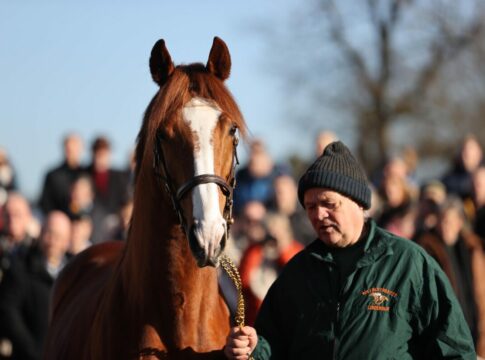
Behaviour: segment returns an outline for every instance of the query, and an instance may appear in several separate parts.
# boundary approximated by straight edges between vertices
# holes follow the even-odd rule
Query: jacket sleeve
[[[450,284],[446,276],[436,263],[431,258],[424,263],[423,272],[423,280],[417,313],[417,327],[419,339],[419,343],[423,346],[424,352],[424,358],[461,359],[477,359],[471,334],[458,301]]]

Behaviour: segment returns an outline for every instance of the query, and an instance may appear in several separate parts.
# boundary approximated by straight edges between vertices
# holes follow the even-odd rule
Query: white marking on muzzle
[[[225,232],[226,223],[220,211],[218,185],[213,183],[197,185],[192,191],[193,213],[196,238],[204,252],[207,258],[214,258],[220,245],[220,241]],[[221,113],[219,109],[211,103],[201,98],[194,98],[186,104],[183,110],[183,118],[188,124],[195,135],[197,143],[195,144],[194,161],[195,176],[215,173],[214,162],[213,134]]]

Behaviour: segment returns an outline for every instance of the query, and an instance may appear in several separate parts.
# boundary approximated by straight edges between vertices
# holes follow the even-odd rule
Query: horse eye
[[[236,125],[232,125],[231,129],[230,130],[230,135],[233,136],[235,135],[237,130],[237,126]]]
[[[157,138],[161,141],[166,141],[170,139],[170,137],[165,129],[159,129],[157,132]]]
[[[161,130],[157,130],[156,135],[157,140],[161,141],[166,139],[166,137],[165,133]]]

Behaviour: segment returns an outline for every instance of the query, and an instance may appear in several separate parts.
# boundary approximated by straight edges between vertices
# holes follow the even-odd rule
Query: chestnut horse
[[[152,49],[150,60],[151,76],[160,88],[147,108],[138,138],[136,153],[136,167],[133,216],[126,244],[109,242],[94,246],[77,256],[64,270],[55,285],[51,309],[51,322],[45,346],[44,359],[209,359],[223,357],[222,349],[230,329],[230,314],[219,288],[216,267],[227,237],[232,201],[232,193],[238,129],[244,136],[245,128],[244,121],[236,103],[223,83],[229,76],[231,63],[229,52],[224,41],[215,37],[207,64],[194,64],[175,67],[162,39]]]

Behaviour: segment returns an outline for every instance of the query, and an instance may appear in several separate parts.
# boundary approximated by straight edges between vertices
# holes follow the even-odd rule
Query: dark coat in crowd
[[[84,172],[83,167],[70,168],[65,161],[62,165],[48,172],[45,178],[43,188],[39,202],[39,205],[44,214],[46,214],[53,210],[59,210],[67,213],[69,209],[70,195],[70,190],[71,186]]]
[[[2,331],[5,337],[9,339],[13,346],[13,354],[12,359],[28,360],[41,358],[43,342],[47,331],[48,323],[48,313],[50,293],[54,280],[46,270],[45,261],[40,249],[32,246],[24,261],[14,259],[9,269],[4,275],[4,280],[0,287],[0,319],[2,319]]]
[[[485,248],[485,206],[480,207],[482,208],[477,209],[475,216],[474,223],[474,232],[481,238],[483,247]]]
[[[462,306],[465,316],[471,328],[473,336],[476,342],[476,346],[477,354],[485,357],[485,256],[483,252],[480,239],[472,233],[466,231],[462,231],[458,240],[454,247],[454,255],[450,257],[450,251],[437,233],[433,232],[424,233],[416,240],[439,264],[449,279]],[[456,266],[462,267],[459,274],[455,269]]]
[[[95,193],[95,207],[100,207],[106,214],[116,214],[125,203],[129,197],[130,181],[130,175],[127,171],[123,171],[112,169],[103,174],[96,173],[91,165],[87,170],[88,173],[91,177],[94,185]]]
[[[236,172],[236,186],[234,192],[234,206],[233,210],[236,214],[240,214],[246,203],[253,201],[259,201],[265,205],[268,206],[272,200],[274,192],[273,187],[274,180],[278,175],[290,173],[284,166],[279,165],[275,165],[269,174],[263,177],[255,177],[251,172],[247,166],[242,168]]]
[[[456,195],[463,199],[466,199],[472,197],[473,192],[472,177],[471,173],[466,170],[461,162],[456,162],[454,166],[451,171],[444,175],[441,181],[446,186],[447,193]]]

